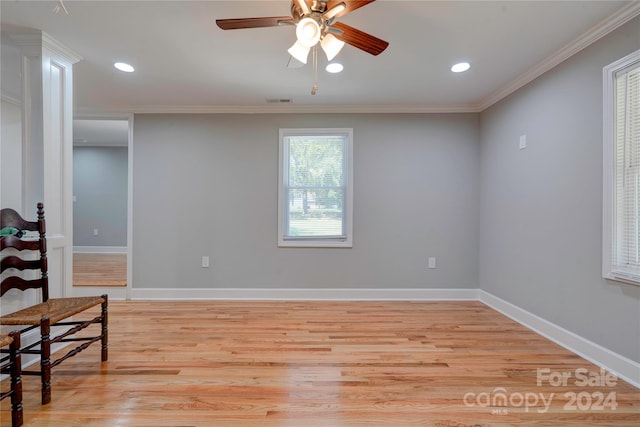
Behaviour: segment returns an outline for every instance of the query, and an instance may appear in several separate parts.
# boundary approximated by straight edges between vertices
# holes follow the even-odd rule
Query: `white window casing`
[[[603,68],[603,99],[604,103],[603,130],[603,278],[640,285],[640,49],[627,56]]]
[[[353,243],[353,130],[349,128],[329,129],[306,129],[280,129],[279,134],[278,226],[278,246],[282,247],[351,248]]]

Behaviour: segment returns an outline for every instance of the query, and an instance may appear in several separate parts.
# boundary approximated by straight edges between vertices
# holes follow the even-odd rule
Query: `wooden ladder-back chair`
[[[30,289],[40,289],[43,302],[0,317],[0,325],[17,325],[26,326],[18,332],[22,335],[39,327],[40,337],[36,342],[29,344],[24,343],[20,350],[21,354],[35,354],[40,356],[40,369],[36,371],[23,370],[23,375],[37,375],[41,377],[42,405],[51,401],[51,370],[66,359],[77,354],[99,340],[102,346],[101,360],[106,361],[108,357],[108,329],[108,300],[107,295],[86,297],[49,298],[45,218],[43,204],[37,203],[37,221],[32,222],[24,220],[14,209],[2,209],[0,230],[10,233],[15,231],[15,235],[5,235],[0,237],[2,256],[1,271],[9,276],[0,281],[0,297],[13,288],[23,291]],[[71,343],[76,343],[74,348],[55,360],[51,360],[51,345],[57,343]],[[99,315],[89,320],[72,321],[67,319],[88,309],[100,305],[102,310]],[[93,324],[101,324],[100,334],[89,337],[80,337],[75,334]],[[9,275],[9,271],[36,271],[38,278],[34,279],[20,277],[15,275]],[[39,234],[37,240],[21,234],[26,231],[35,231]],[[57,335],[51,336],[51,328],[59,326],[65,328]]]
[[[11,396],[11,427],[20,427],[23,423],[22,390],[21,373],[20,340],[20,334],[17,330],[7,335],[0,333],[0,348],[9,347],[9,350],[0,350],[4,354],[8,354],[0,358],[0,374],[9,374],[10,378],[10,386],[8,390],[4,392],[0,392],[0,401]]]

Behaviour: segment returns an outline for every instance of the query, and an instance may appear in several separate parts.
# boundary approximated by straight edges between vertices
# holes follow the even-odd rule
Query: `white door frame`
[[[74,120],[126,120],[128,123],[128,164],[127,169],[128,173],[127,188],[127,276],[126,287],[74,287],[72,281],[68,282],[68,290],[69,295],[80,296],[86,296],[100,294],[108,294],[111,299],[126,300],[130,299],[132,285],[133,267],[132,246],[133,248],[132,231],[133,205],[133,135],[134,115],[126,113],[113,113],[111,114],[78,114],[74,116]]]

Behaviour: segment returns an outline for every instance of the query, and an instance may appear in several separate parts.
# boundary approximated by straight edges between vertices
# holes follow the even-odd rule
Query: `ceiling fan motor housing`
[[[327,9],[327,1],[313,1],[309,8],[312,13],[323,14]],[[291,14],[294,19],[300,19],[304,16],[304,12],[296,2],[295,0],[291,1]]]

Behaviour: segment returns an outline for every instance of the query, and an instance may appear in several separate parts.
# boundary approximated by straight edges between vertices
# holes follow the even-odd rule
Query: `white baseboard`
[[[636,387],[640,388],[640,363],[634,361],[612,351],[548,321],[485,291],[479,290],[480,301],[526,327],[602,368],[607,370]]]
[[[115,246],[73,246],[73,253],[99,253],[120,254],[127,254],[127,247]]]
[[[128,299],[127,296],[128,289],[125,287],[118,287],[96,286],[72,286],[71,291],[71,295],[75,297],[93,296],[107,294],[110,300],[124,300]]]
[[[169,288],[165,289],[159,288],[131,288],[131,299],[160,300],[333,300],[358,301],[413,300],[417,301],[458,300],[479,300],[479,289],[343,289],[287,289],[283,288],[275,289],[254,288],[250,289],[228,288],[197,288],[183,289]]]

